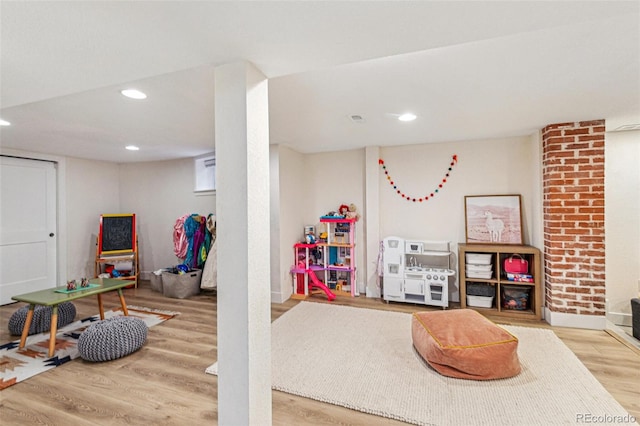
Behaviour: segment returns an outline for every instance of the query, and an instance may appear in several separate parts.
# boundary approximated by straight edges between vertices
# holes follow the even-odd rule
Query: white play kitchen
[[[451,267],[451,260],[450,241],[425,241],[407,240],[397,237],[388,237],[383,240],[383,283],[382,288],[383,298],[387,303],[391,301],[440,306],[446,309],[449,305],[449,282],[456,273]]]

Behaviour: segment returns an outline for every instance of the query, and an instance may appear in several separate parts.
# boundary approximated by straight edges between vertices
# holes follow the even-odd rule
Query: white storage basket
[[[493,301],[494,297],[482,296],[477,296],[467,295],[467,305],[469,306],[476,307],[491,308],[493,304]]]
[[[466,273],[466,277],[469,278],[487,279],[491,279],[492,277],[493,272],[491,271],[482,272],[480,271],[468,271],[467,269]]]
[[[477,253],[467,253],[465,254],[466,258],[466,264],[485,265],[490,265],[491,263],[491,254]]]
[[[492,270],[492,264],[480,265],[466,263],[466,271],[469,272],[491,272]]]

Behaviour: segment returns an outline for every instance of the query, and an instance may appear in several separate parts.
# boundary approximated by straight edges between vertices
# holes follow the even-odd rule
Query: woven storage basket
[[[165,297],[178,298],[186,298],[197,294],[200,292],[200,288],[202,269],[194,269],[184,274],[176,274],[169,272],[163,272],[162,275],[163,294]]]
[[[150,277],[150,281],[151,289],[154,291],[163,293],[163,285],[162,274],[158,275],[157,274],[152,272]]]

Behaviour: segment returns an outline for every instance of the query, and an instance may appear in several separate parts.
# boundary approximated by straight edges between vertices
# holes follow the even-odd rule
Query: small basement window
[[[216,158],[214,153],[208,154],[195,158],[195,187],[194,192],[198,192],[215,191],[216,187],[215,175],[216,165]]]

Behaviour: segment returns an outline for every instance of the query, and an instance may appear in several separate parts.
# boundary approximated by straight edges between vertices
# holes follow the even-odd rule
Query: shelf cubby
[[[536,247],[525,245],[472,244],[459,244],[460,297],[461,307],[474,309],[486,314],[516,318],[541,319],[543,305],[543,285],[541,269],[540,251]],[[467,254],[490,255],[491,278],[467,277]],[[516,259],[520,257],[526,261],[528,266],[527,271],[522,273],[531,276],[531,282],[516,281],[509,278],[504,268],[505,261],[511,258]],[[490,306],[478,306],[476,298],[470,306],[466,296],[477,296],[472,289],[477,284],[493,285],[495,292]],[[518,277],[524,280],[529,278]]]

